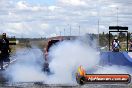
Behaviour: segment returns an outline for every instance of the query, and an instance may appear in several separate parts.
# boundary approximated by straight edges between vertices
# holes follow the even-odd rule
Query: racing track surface
[[[82,86],[77,84],[73,85],[65,84],[47,84],[40,82],[35,82],[33,83],[34,82],[29,83],[31,82],[27,83],[9,83],[7,79],[5,79],[3,75],[4,75],[2,70],[1,72],[0,70],[0,88],[132,88],[132,83],[128,84],[88,84],[82,85]],[[128,54],[127,52],[115,52],[117,53],[109,52],[103,52],[100,54],[101,60],[101,62],[99,62],[103,65],[107,65],[105,64],[109,65],[113,64],[117,65],[130,66],[132,67],[132,59]]]
[[[119,84],[121,85],[117,84],[110,84],[112,85],[108,84],[92,84],[78,85],[72,85],[58,84],[49,84],[51,85],[40,83],[13,83],[15,84],[11,83],[13,84],[7,84],[9,83],[5,84],[7,83],[3,84],[0,84],[0,88],[132,88],[132,84]]]

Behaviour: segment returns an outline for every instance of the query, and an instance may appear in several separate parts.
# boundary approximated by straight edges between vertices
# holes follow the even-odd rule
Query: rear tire
[[[46,72],[50,72],[49,65],[48,63],[44,63],[44,66],[43,71]]]
[[[82,77],[80,79],[80,85],[84,85],[85,81],[85,79],[86,78]]]
[[[81,77],[77,75],[76,76],[76,80],[78,84],[83,85],[85,84],[85,77]]]

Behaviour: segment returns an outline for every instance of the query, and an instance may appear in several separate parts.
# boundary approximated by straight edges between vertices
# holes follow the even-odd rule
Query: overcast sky
[[[108,32],[109,25],[117,25],[117,13],[118,11],[118,18],[119,22],[118,25],[124,26],[128,26],[129,27],[129,31],[132,32],[132,0],[0,0],[0,33],[6,32],[9,36],[26,37],[50,37],[58,35],[70,35],[70,25],[71,27],[71,34],[74,35],[79,35],[79,24],[80,26],[80,34],[82,35],[86,33],[98,33],[98,18],[99,20],[99,24],[100,32]],[[64,32],[65,29],[65,34]]]

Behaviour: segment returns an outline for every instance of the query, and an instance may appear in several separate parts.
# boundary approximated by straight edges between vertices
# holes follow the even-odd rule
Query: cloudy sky
[[[129,27],[129,31],[132,32],[132,0],[0,0],[0,33],[6,32],[9,36],[26,37],[49,37],[59,35],[70,35],[70,26],[71,28],[71,35],[79,35],[79,25],[80,27],[80,35],[82,35],[86,33],[98,33],[98,18],[99,20],[99,24],[100,32],[108,32],[109,25],[117,25],[117,11],[118,13],[118,18],[119,22],[118,25],[127,26]]]

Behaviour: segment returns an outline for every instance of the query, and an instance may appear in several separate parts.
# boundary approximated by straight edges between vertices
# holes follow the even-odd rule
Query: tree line
[[[127,37],[127,34],[127,33],[121,32],[114,34],[110,33],[110,40],[112,43],[112,39],[113,41],[115,37],[118,37],[119,41],[122,42],[123,42],[127,41],[127,38],[128,36],[128,39],[129,40],[130,40],[130,36],[131,34],[132,33],[128,32],[128,35]],[[99,42],[100,46],[105,46],[109,44],[109,33],[103,33],[105,32],[99,34]]]

